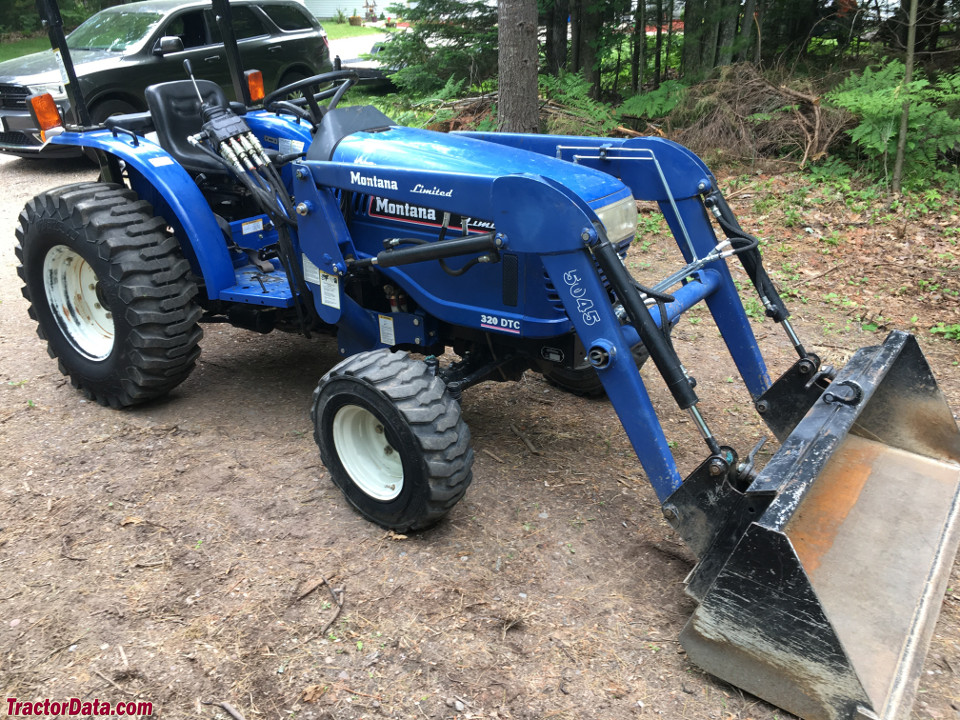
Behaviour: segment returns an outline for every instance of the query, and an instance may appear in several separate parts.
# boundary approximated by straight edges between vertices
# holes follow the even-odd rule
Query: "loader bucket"
[[[860,349],[800,422],[743,497],[749,520],[735,539],[712,543],[688,578],[688,591],[700,603],[680,636],[690,659],[711,673],[807,720],[889,720],[908,717],[922,666],[960,538],[960,435],[953,417],[913,336],[895,331],[882,346]]]

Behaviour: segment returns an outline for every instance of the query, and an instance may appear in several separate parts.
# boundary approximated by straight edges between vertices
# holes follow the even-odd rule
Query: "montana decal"
[[[386,198],[371,196],[369,200],[368,211],[369,216],[413,224],[438,228],[442,227],[443,211],[406,202],[390,200]],[[451,213],[449,227],[455,230],[461,228],[466,219],[468,231],[475,233],[489,232],[494,230],[494,222]]]
[[[386,179],[382,179],[374,175],[367,176],[358,172],[350,171],[350,182],[356,184],[366,187],[377,188],[391,190],[397,190],[398,188],[396,181]]]

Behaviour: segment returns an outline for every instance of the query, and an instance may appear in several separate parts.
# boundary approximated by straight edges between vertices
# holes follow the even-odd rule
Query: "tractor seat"
[[[199,133],[202,127],[201,104],[192,80],[180,80],[148,86],[145,90],[145,99],[156,129],[160,145],[191,173],[226,174],[225,168],[210,158],[200,150],[189,144],[187,137]],[[196,82],[205,103],[215,106],[228,107],[228,102],[222,89],[215,82],[200,79]]]

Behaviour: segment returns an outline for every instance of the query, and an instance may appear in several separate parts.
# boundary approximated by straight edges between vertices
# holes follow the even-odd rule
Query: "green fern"
[[[662,82],[659,88],[645,93],[640,93],[629,98],[622,104],[618,111],[621,117],[626,116],[653,119],[661,118],[669,114],[683,99],[687,89],[683,84],[675,80],[669,80]]]
[[[562,71],[556,76],[543,75],[539,77],[540,96],[561,106],[557,113],[547,114],[547,132],[555,134],[596,135],[606,135],[618,125],[618,121],[609,105],[594,100],[588,96],[592,85],[579,74]]]
[[[922,76],[908,84],[904,83],[904,66],[900,61],[894,60],[877,68],[868,68],[860,75],[852,75],[826,96],[828,102],[852,112],[860,123],[849,132],[850,137],[871,165],[874,172],[886,176],[889,169],[889,162],[895,152],[903,104],[906,100],[910,103],[905,165],[905,177],[914,182],[930,178],[943,163],[943,155],[960,146],[960,119],[952,115],[946,108],[960,104],[960,73],[942,75],[934,84]]]

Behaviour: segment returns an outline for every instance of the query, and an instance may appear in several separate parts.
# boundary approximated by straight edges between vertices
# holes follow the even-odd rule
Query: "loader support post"
[[[232,24],[232,14],[229,4],[229,0],[213,0],[213,7],[216,21],[222,37],[228,66],[237,101],[250,106],[250,94],[247,85],[243,80],[242,62]]]
[[[80,88],[63,29],[63,23],[57,0],[36,0],[36,7],[47,32],[52,47],[58,54],[67,78],[64,88],[72,107],[75,108],[78,124],[82,126],[90,126],[92,121]]]
[[[555,286],[562,289],[561,298],[588,353],[592,349],[597,351],[595,357],[603,362],[594,366],[620,419],[652,487],[661,503],[680,486],[682,481],[666,438],[630,350],[631,344],[624,339],[624,333],[607,299],[607,291],[601,283],[591,255],[585,248],[581,252],[542,256],[543,264]],[[654,324],[654,333],[659,335],[660,331]]]

